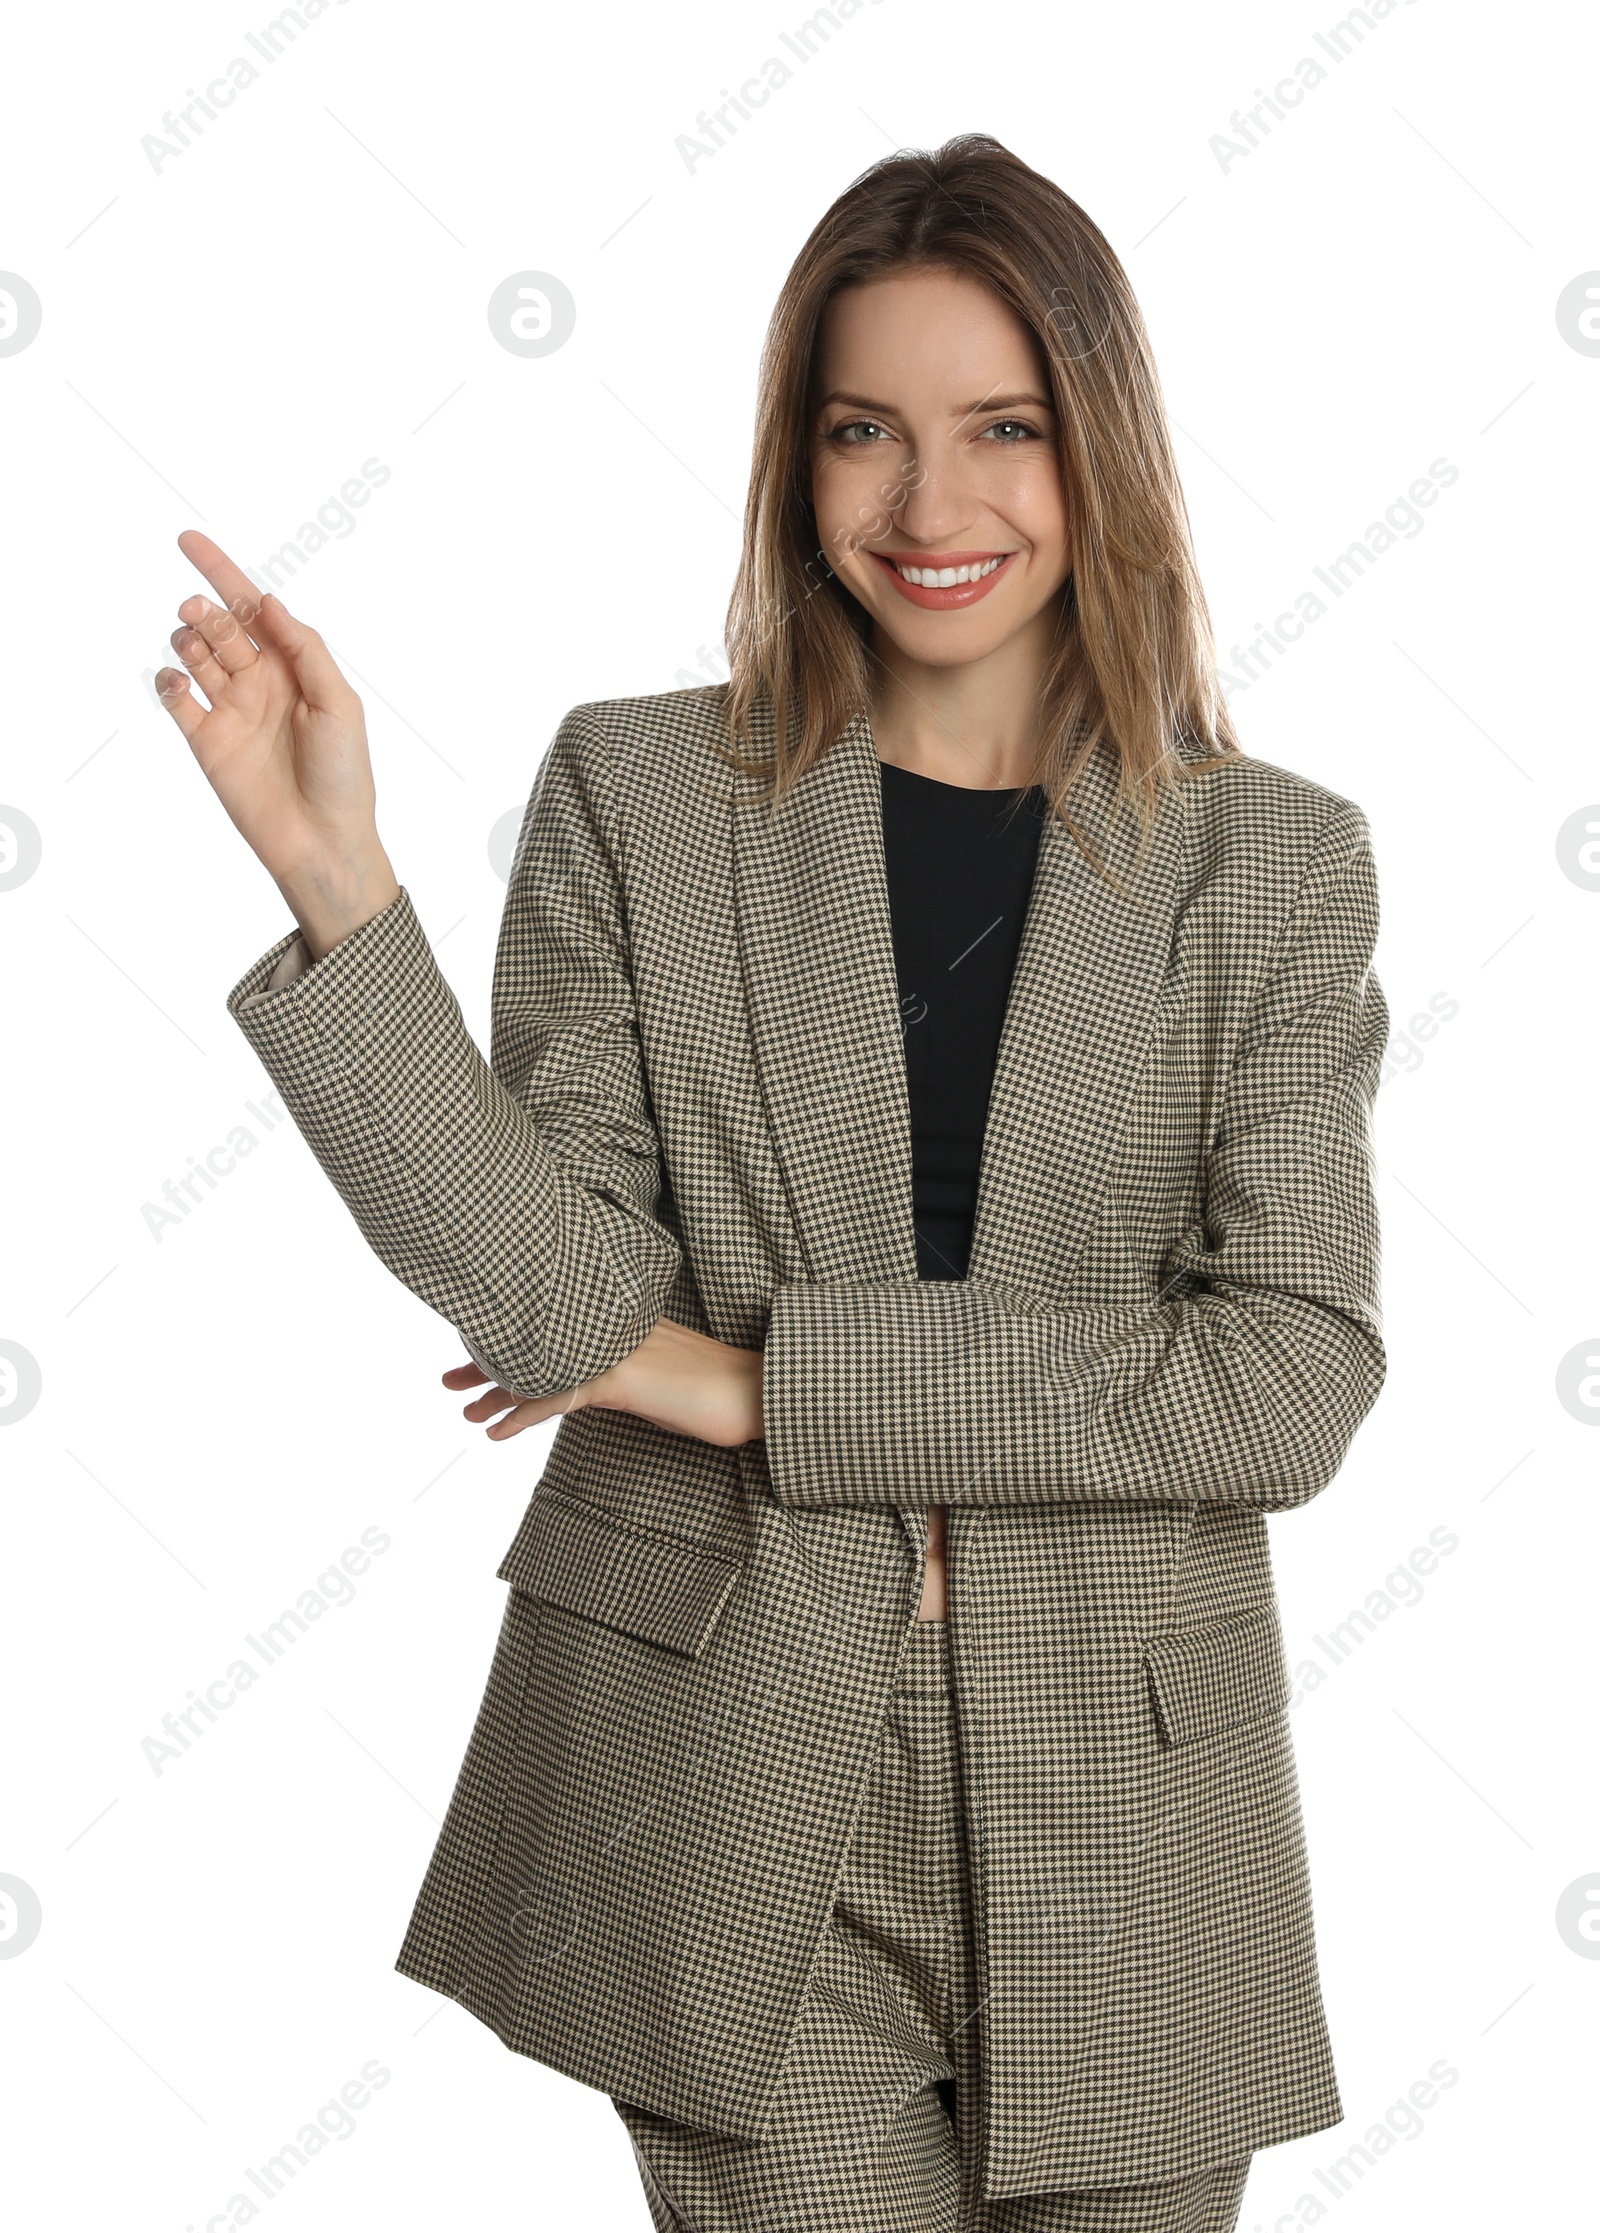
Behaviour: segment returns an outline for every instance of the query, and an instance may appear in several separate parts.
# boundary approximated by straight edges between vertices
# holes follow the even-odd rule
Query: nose
[[[926,547],[957,546],[968,533],[980,508],[967,479],[959,446],[943,436],[923,441],[915,450],[905,477],[905,495],[894,513],[905,538]]]

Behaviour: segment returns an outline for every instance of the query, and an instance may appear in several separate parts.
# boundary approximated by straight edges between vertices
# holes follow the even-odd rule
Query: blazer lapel
[[[1183,809],[1180,797],[1168,789],[1139,863],[1134,816],[1114,805],[1117,764],[1112,747],[1102,746],[1084,770],[1070,800],[1071,812],[1122,889],[1114,888],[1091,866],[1068,831],[1053,818],[1044,828],[991,1091],[968,1275],[1013,1282],[1034,1292],[1059,1293],[1070,1277],[1101,1210],[1114,1154],[1131,1114],[1134,1093],[1150,1053],[1183,1002],[1184,960],[1176,915],[1183,853]]]
[[[858,715],[773,816],[750,777],[737,778],[732,816],[739,937],[751,1031],[769,1124],[782,1163],[809,1277],[827,1281],[916,1277],[909,1113],[883,844],[880,775],[869,720]],[[1108,888],[1058,822],[1045,825],[990,1098],[969,1274],[1059,1294],[1097,1218],[1111,1162],[1148,1049],[1181,998],[1182,959],[1174,954],[1174,912],[1182,850],[1182,806],[1169,793],[1138,869],[1132,814],[1114,811],[1115,757],[1103,747],[1078,781],[1071,811],[1126,893]]]
[[[739,777],[732,813],[738,926],[749,1018],[768,1119],[784,1172],[809,1277],[820,1280],[871,1280],[916,1276],[909,1117],[882,834],[880,779],[870,728],[864,715],[855,718],[773,815],[751,778]]]

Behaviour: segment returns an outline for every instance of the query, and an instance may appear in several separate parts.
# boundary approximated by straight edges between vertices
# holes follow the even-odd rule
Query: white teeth
[[[897,565],[896,569],[902,579],[913,586],[948,587],[983,578],[997,569],[1003,561],[1002,556],[976,564],[965,564],[955,568],[927,569],[910,566]]]

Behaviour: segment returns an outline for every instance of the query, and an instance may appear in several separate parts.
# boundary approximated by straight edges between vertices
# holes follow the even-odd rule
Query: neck
[[[974,789],[1017,789],[1034,781],[1040,739],[1038,709],[1055,617],[1047,609],[984,657],[950,666],[931,665],[907,657],[880,629],[872,632],[870,717],[878,758],[944,782]]]

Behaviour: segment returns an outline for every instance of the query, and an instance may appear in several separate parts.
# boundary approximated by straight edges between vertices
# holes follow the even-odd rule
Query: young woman
[[[1341,2118],[1320,1997],[1266,1521],[1327,1485],[1384,1379],[1369,1128],[1387,1012],[1370,964],[1378,909],[1367,823],[1350,800],[1240,751],[1215,686],[1207,620],[1148,342],[1123,270],[1084,211],[990,138],[879,163],[826,212],[785,282],[766,354],[727,686],[576,706],[538,769],[511,873],[494,973],[491,1062],[481,1059],[379,838],[361,708],[319,639],[194,532],[180,541],[218,594],[183,604],[168,699],[185,738],[297,923],[234,986],[228,1006],[377,1254],[460,1333],[473,1361],[443,1375],[497,1439],[561,1415],[546,1468],[499,1573],[512,1585],[484,1701],[397,1966],[468,2007],[508,2044],[614,2097],[662,2233],[770,2228],[1227,2233],[1253,2152]]]

